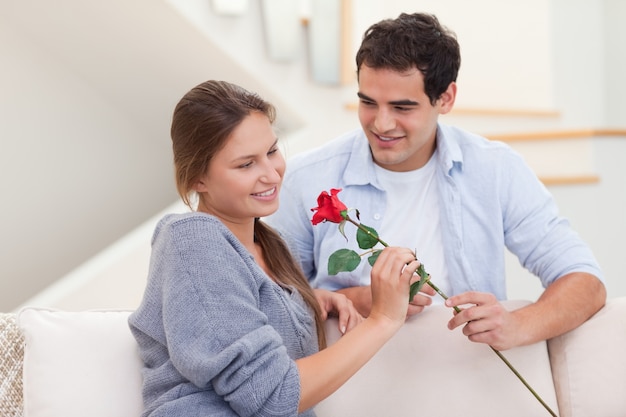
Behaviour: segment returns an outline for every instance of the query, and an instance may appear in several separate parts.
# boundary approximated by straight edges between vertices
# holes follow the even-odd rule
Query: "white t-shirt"
[[[381,229],[377,231],[383,240],[392,246],[400,246],[415,250],[418,259],[430,275],[434,284],[442,290],[445,294],[449,294],[449,286],[448,274],[444,257],[440,224],[439,195],[435,178],[436,156],[434,155],[425,166],[417,170],[406,172],[396,172],[387,170],[376,165],[377,176],[383,188],[387,194],[387,206]],[[443,303],[443,299],[437,295],[433,298],[433,303]]]

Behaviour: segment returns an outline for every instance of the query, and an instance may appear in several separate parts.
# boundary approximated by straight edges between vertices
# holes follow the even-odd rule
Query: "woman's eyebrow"
[[[254,154],[250,154],[246,155],[242,155],[237,157],[233,159],[233,162],[237,162],[241,160],[251,159],[252,158],[256,157],[256,155]],[[276,138],[276,139],[269,149],[271,150],[272,149],[278,144],[278,138]]]

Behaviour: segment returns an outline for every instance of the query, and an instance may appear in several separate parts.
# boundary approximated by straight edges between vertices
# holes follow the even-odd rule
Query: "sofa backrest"
[[[22,391],[24,417],[54,416],[73,417],[138,417],[141,413],[141,363],[136,344],[127,324],[128,311],[65,312],[43,309],[28,308],[20,312],[18,321],[14,314],[0,314],[0,417],[22,417]],[[512,373],[487,346],[469,342],[459,330],[449,331],[445,325],[452,312],[443,306],[434,306],[409,320],[396,336],[346,384],[315,408],[319,417],[352,416],[377,417],[382,415],[405,416],[423,415],[434,416],[549,416],[546,412]],[[626,417],[626,357],[622,350],[626,343],[626,296],[609,300],[604,308],[579,328],[545,342],[502,352],[545,401],[562,417]],[[340,337],[335,318],[327,321],[330,344]],[[509,301],[504,304],[511,309],[520,307],[524,302]]]
[[[440,305],[430,307],[418,315],[411,317],[395,336],[352,378],[331,396],[316,407],[318,417],[351,416],[498,416],[516,417],[545,416],[550,415],[488,345],[470,342],[459,330],[450,331],[446,324],[452,316],[452,310]],[[531,345],[508,350],[502,353],[532,387],[553,410],[558,412],[548,353],[545,341]],[[335,319],[326,323],[330,344],[340,337]],[[505,306],[509,309],[515,309],[529,303],[525,301],[506,301]]]
[[[418,408],[423,415],[436,416],[460,415],[471,416],[505,415],[509,417],[543,415],[539,404],[494,353],[486,345],[471,343],[458,331],[449,331],[445,325],[451,316],[451,310],[442,306],[434,306],[407,322],[396,336],[353,378],[331,397],[316,407],[317,417],[356,416],[414,416]],[[26,308],[19,313],[17,323],[25,341],[23,371],[24,417],[58,416],[71,417],[135,417],[141,414],[141,363],[136,344],[127,324],[128,311],[102,311],[72,312],[33,308]],[[505,352],[509,359],[550,405],[557,407],[546,344],[542,343]],[[330,344],[339,337],[336,320],[331,319],[326,323]],[[507,302],[508,308],[516,308],[526,302]]]
[[[626,416],[626,354],[624,354],[626,343],[626,297],[615,297],[608,300],[605,306],[590,319],[574,330],[549,340],[548,345],[556,390],[562,417],[619,417]]]

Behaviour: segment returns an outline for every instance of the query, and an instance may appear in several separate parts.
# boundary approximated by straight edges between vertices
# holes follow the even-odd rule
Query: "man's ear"
[[[451,111],[454,105],[456,96],[457,89],[456,82],[451,82],[445,92],[441,95],[439,99],[440,109],[439,114],[446,114]]]

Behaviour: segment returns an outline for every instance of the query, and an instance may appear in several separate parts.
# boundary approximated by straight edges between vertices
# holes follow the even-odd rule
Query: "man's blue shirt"
[[[545,288],[560,277],[572,272],[587,272],[603,280],[601,271],[590,249],[572,229],[566,219],[559,216],[557,206],[551,195],[520,156],[508,146],[450,126],[439,124],[437,132],[437,158],[436,179],[439,191],[440,221],[445,260],[453,295],[470,290],[494,293],[501,300],[506,298],[505,247],[515,254],[523,266],[539,278]],[[371,267],[363,261],[355,271],[329,276],[327,272],[327,260],[335,250],[348,247],[360,252],[353,237],[347,240],[338,230],[337,224],[327,222],[313,226],[310,220],[320,191],[341,188],[340,199],[350,208],[359,209],[361,222],[376,229],[382,238],[392,245],[380,228],[388,204],[402,204],[402,201],[389,202],[377,179],[368,143],[362,129],[347,133],[322,146],[289,159],[282,189],[279,210],[265,220],[281,232],[300,261],[313,286],[333,290],[352,286],[369,285]],[[346,225],[346,234],[353,233],[350,225]],[[431,277],[436,284],[437,277]]]

